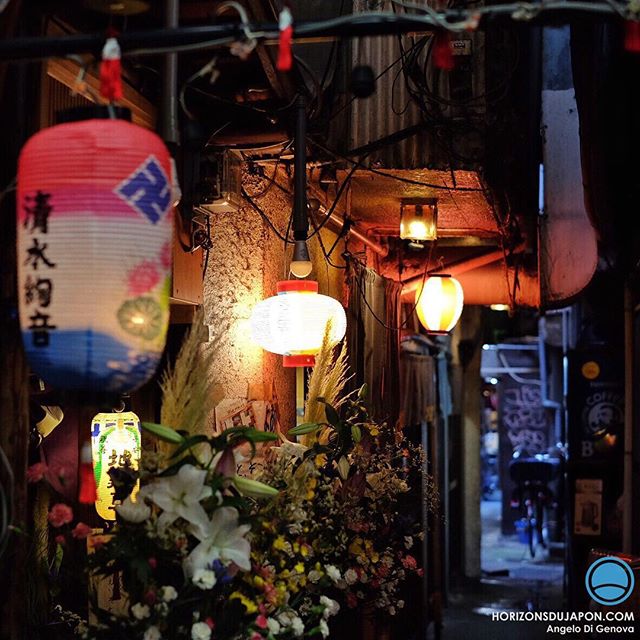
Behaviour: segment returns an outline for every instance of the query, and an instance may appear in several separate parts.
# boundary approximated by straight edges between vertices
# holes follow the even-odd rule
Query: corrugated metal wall
[[[351,46],[351,65],[368,65],[372,67],[376,77],[388,69],[377,81],[376,91],[370,98],[353,101],[350,111],[350,125],[349,148],[357,148],[421,122],[422,118],[419,108],[411,98],[403,74],[400,42],[396,36],[354,39]],[[391,145],[372,154],[367,159],[367,163],[394,168],[419,168],[423,167],[448,168],[453,160],[441,146],[437,146],[430,135],[423,133]],[[471,41],[472,49],[470,79],[472,95],[477,96],[484,92],[484,37],[480,34],[465,34],[455,37]],[[353,11],[360,13],[373,10],[393,11],[394,5],[388,0],[353,0]],[[429,67],[427,73],[430,83],[438,82],[437,93],[446,100],[450,94],[449,88],[451,76],[446,73],[435,74]],[[413,37],[405,36],[402,40],[402,46],[406,52],[420,36]],[[457,116],[448,107],[442,112],[446,117]],[[413,0],[414,4],[428,5],[427,0]],[[465,139],[455,142],[465,147]],[[484,105],[476,104],[476,108],[484,110]],[[403,8],[396,6],[396,11],[403,12]],[[424,62],[424,50],[420,58]]]

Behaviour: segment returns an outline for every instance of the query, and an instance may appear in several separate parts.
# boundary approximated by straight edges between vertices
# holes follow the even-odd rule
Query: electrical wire
[[[308,238],[309,239],[316,235],[326,225],[334,211],[346,187],[350,182],[358,166],[354,164],[350,170],[349,174],[347,175],[337,191],[336,195],[330,207],[327,211],[322,221],[315,230]]]
[[[287,144],[280,152],[277,157],[275,166],[271,177],[268,181],[268,185],[261,190],[258,194],[254,193],[249,196],[255,199],[259,199],[267,195],[273,186],[277,186],[286,193],[290,192],[276,182],[276,178],[282,157],[287,150],[291,147],[293,140],[290,140]],[[244,159],[246,160],[246,156],[242,153]],[[288,231],[286,235],[288,236]]]
[[[362,277],[366,268],[359,261],[355,261],[361,272],[355,274],[356,283],[363,302],[368,309],[372,316],[381,326],[390,331],[400,331],[405,328],[407,324],[412,317],[421,299],[424,289],[424,285],[430,270],[430,264],[435,243],[431,243],[428,256],[422,276],[419,292],[409,313],[407,313],[405,320],[397,327],[390,326],[376,314],[366,297],[366,293],[362,286]]]
[[[322,236],[319,232],[319,228],[312,216],[311,220],[312,226],[314,226],[315,230],[313,235],[316,235],[317,239],[326,262],[330,266],[336,269],[345,270],[348,268],[346,265],[339,265],[332,262],[331,257],[331,252],[327,252]],[[337,243],[337,240],[334,244],[334,248]],[[336,239],[339,240],[340,236]]]
[[[276,236],[282,241],[286,244],[293,244],[294,241],[281,233],[275,226],[271,220],[268,216],[254,201],[249,195],[243,187],[241,190],[241,194],[244,198],[252,207],[262,218],[268,225]]]
[[[365,171],[404,183],[440,190],[463,192],[480,192],[484,193],[484,189],[471,187],[457,187],[455,188],[444,185],[415,180],[394,175],[365,165],[361,162],[332,150],[318,142],[310,138],[310,143],[325,152],[334,157],[347,162]]]

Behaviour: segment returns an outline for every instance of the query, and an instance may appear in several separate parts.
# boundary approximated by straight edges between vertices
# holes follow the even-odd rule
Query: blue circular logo
[[[593,600],[602,605],[611,606],[620,604],[628,599],[634,590],[635,581],[633,572],[626,562],[616,557],[608,556],[597,560],[590,565],[585,578],[586,589]]]

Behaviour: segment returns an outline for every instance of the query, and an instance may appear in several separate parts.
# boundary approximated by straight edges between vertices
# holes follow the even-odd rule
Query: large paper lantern
[[[458,280],[448,275],[432,275],[416,291],[416,312],[422,325],[429,333],[440,334],[445,334],[451,331],[457,323],[463,310],[464,295],[462,287]]]
[[[331,341],[337,343],[344,337],[346,330],[346,315],[343,307],[336,299],[318,293],[318,283],[314,281],[294,281],[290,280],[277,283],[277,295],[259,302],[254,308],[251,319],[252,339],[266,350],[283,355],[283,363],[285,367],[310,366],[315,365],[315,354],[320,350],[328,321],[331,320]]]
[[[115,486],[112,478],[108,472],[113,468],[134,471],[138,470],[141,452],[141,441],[140,422],[138,416],[132,412],[98,413],[92,420],[91,442],[97,498],[95,504],[99,516],[105,520],[116,520],[115,505],[119,502],[116,498]],[[134,498],[139,488],[139,480],[132,494]]]
[[[122,120],[95,119],[58,125],[35,134],[25,145],[19,157],[17,202],[19,302],[23,341],[32,368],[49,383],[58,388],[87,389],[127,392],[143,384],[155,371],[164,346],[168,321],[172,240],[172,172],[170,156],[162,140],[152,132]]]

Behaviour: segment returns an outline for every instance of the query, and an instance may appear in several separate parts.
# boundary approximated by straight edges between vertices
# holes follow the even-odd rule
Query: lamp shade
[[[438,334],[445,334],[451,331],[457,323],[463,310],[464,296],[462,287],[458,280],[448,275],[432,275],[416,291],[416,312],[421,323],[428,332]]]
[[[143,384],[154,373],[164,346],[168,322],[172,240],[172,172],[170,156],[162,140],[152,132],[122,120],[94,119],[58,125],[35,134],[23,147],[19,160],[17,193],[19,305],[23,340],[31,367],[40,377],[58,388],[82,389],[127,392]]]
[[[138,416],[132,412],[99,413],[92,419],[91,443],[97,498],[95,504],[98,515],[105,520],[116,520],[115,506],[118,502],[115,495],[115,487],[109,472],[113,468],[128,469],[138,471],[141,452],[141,441],[140,422]],[[134,498],[139,488],[139,480],[132,493]]]
[[[344,337],[346,330],[346,314],[341,304],[333,298],[318,293],[318,283],[314,281],[290,281],[280,281],[277,286],[278,295],[266,299],[258,303],[254,308],[251,319],[252,339],[266,350],[284,356],[283,366],[313,366],[315,362],[315,355],[321,348],[327,322],[331,321],[331,341],[337,343]]]
[[[401,201],[401,211],[400,234],[401,239],[409,240],[419,242],[432,241],[437,239],[437,198],[403,198]]]

